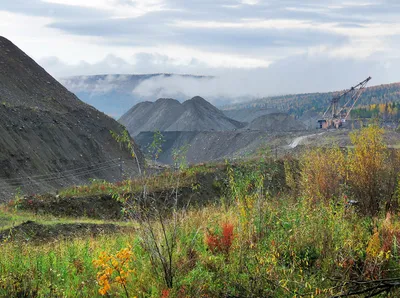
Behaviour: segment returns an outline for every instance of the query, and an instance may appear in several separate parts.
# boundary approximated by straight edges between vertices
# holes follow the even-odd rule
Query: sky
[[[229,92],[262,96],[279,94],[339,90],[352,86],[372,75],[372,85],[400,81],[400,1],[394,0],[171,0],[0,0],[0,34],[12,41],[57,78],[79,75],[108,74],[171,73],[216,76],[219,80],[207,85],[195,85],[196,92],[206,89],[208,94]],[[191,84],[186,81],[172,82],[170,78],[168,82],[150,82],[138,89],[148,93],[148,88],[157,88],[160,83],[164,87],[185,85],[188,90]]]

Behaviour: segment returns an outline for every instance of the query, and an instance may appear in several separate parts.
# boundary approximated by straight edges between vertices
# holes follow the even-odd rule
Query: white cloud
[[[191,88],[181,90],[176,81],[168,80],[161,84],[168,84],[167,92],[194,93],[198,90],[210,94],[214,92],[225,97],[222,87],[242,95],[253,89],[252,94],[289,92],[287,78],[292,78],[293,73],[301,77],[302,85],[297,90],[315,90],[315,79],[312,73],[331,78],[330,86],[343,81],[341,75],[344,70],[333,65],[363,69],[363,63],[369,66],[368,70],[379,72],[379,77],[394,81],[397,77],[395,67],[400,54],[397,50],[400,44],[400,8],[394,0],[356,1],[306,0],[302,1],[284,0],[239,0],[235,1],[219,0],[86,0],[20,0],[3,2],[0,8],[0,32],[41,63],[49,72],[58,77],[64,76],[106,73],[143,73],[168,72],[216,75],[222,79],[200,86],[190,81],[180,82]],[[274,88],[265,86],[266,81],[271,82]],[[264,76],[266,80],[260,80],[257,76]],[[302,73],[311,77],[308,81]],[[319,83],[326,88],[329,84]],[[246,75],[232,75],[241,72]],[[257,84],[264,85],[260,90]]]
[[[163,10],[163,0],[98,0],[84,0],[86,1],[78,0],[45,0],[44,2],[50,3],[67,5],[93,8],[106,10],[113,14],[113,17],[137,17],[145,14],[151,12]]]
[[[347,58],[332,59],[330,55],[316,54],[312,56],[303,55],[282,60],[277,62],[266,68],[242,70],[236,69],[227,69],[217,77],[209,79],[201,79],[186,77],[157,77],[144,81],[134,89],[133,93],[139,97],[143,97],[155,99],[162,97],[183,98],[189,98],[200,95],[217,104],[225,100],[236,101],[273,95],[343,90],[372,75],[371,85],[400,81],[400,75],[397,70],[400,66],[400,59],[385,61],[381,61],[375,57],[357,61]]]
[[[255,5],[259,3],[261,1],[259,0],[243,0],[241,1],[243,4],[250,5]]]
[[[257,67],[266,67],[271,63],[266,60],[261,60],[237,56],[233,56],[214,53],[206,53],[194,50],[171,47],[163,49],[165,54],[155,51],[150,53],[149,51],[136,53],[126,59],[115,55],[109,54],[102,58],[91,63],[84,61],[80,61],[76,63],[69,63],[61,60],[55,56],[45,57],[38,60],[39,64],[55,77],[59,78],[77,75],[114,74],[129,74],[168,73],[175,73],[201,75],[205,74],[212,75],[219,74],[228,68],[233,69],[249,69]]]
[[[206,22],[200,21],[176,21],[170,25],[173,26],[188,28],[210,28],[208,29],[217,28],[237,28],[260,29],[314,29],[316,26],[309,22],[300,20],[280,19],[269,20],[251,19],[245,19],[234,22],[224,22],[210,21]]]

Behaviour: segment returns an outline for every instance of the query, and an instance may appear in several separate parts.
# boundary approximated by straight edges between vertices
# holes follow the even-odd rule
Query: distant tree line
[[[385,103],[365,105],[351,111],[351,118],[355,119],[364,118],[378,118],[387,121],[398,121],[400,118],[400,102],[388,102],[390,103]]]
[[[286,95],[262,98],[251,102],[229,106],[228,109],[248,109],[271,108],[275,108],[284,111],[286,111],[296,116],[301,116],[310,111],[314,112],[323,113],[328,107],[333,97],[339,95],[342,91],[337,92],[315,93]],[[356,106],[366,106],[375,104],[400,103],[400,83],[389,84],[369,87],[364,90]]]

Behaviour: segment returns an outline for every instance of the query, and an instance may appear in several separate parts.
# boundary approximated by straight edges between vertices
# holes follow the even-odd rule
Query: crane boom
[[[329,106],[323,115],[323,119],[318,121],[320,124],[320,128],[333,128],[331,127],[339,128],[347,119],[355,105],[359,99],[368,82],[372,79],[369,76],[368,78],[356,85],[347,90],[332,98]],[[341,99],[349,97],[347,101],[340,108],[340,103]]]

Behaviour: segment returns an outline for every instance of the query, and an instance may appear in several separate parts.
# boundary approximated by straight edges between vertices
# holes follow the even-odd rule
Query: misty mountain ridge
[[[131,135],[137,135],[141,132],[146,131],[154,131],[158,130],[163,131],[220,131],[233,130],[244,127],[244,123],[231,119],[223,114],[223,112],[201,97],[197,96],[180,104],[178,100],[166,98],[161,98],[154,102],[143,102],[134,106],[118,120],[126,127]]]
[[[157,83],[161,80],[176,78],[184,79],[203,80],[208,80],[212,78],[211,76],[201,76],[181,74],[159,73],[153,74],[109,74],[85,76],[76,76],[61,78],[59,80],[67,89],[74,93],[82,100],[109,115],[115,118],[119,118],[131,108],[135,104],[146,101],[152,101],[156,98],[162,98],[166,90]],[[186,94],[174,92],[173,97],[182,102],[187,98]],[[151,85],[152,92],[149,93],[147,90],[136,90],[145,82]]]

